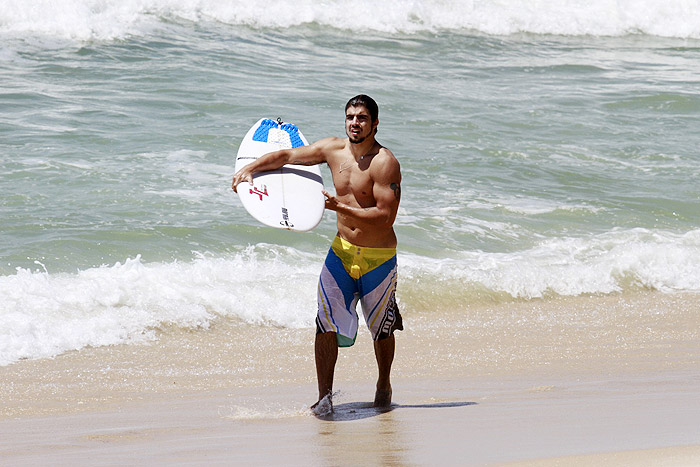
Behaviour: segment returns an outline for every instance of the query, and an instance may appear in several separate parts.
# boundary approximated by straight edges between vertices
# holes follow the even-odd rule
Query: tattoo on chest
[[[390,186],[390,187],[394,192],[395,198],[398,200],[400,200],[401,194],[401,189],[400,185],[396,183],[392,183]]]

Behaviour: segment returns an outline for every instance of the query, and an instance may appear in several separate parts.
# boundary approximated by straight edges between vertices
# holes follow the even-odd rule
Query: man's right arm
[[[273,170],[277,169],[287,164],[308,165],[314,165],[326,162],[326,154],[338,138],[327,138],[307,146],[301,146],[296,148],[279,150],[266,154],[239,170],[233,177],[232,186],[233,190],[237,192],[237,186],[243,181],[253,184],[253,176],[255,173]]]

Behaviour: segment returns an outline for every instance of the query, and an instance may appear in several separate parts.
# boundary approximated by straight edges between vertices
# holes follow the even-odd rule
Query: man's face
[[[346,128],[346,133],[351,143],[358,144],[363,142],[368,137],[374,134],[378,121],[372,122],[369,111],[363,106],[350,106],[346,111],[346,118],[345,122]]]

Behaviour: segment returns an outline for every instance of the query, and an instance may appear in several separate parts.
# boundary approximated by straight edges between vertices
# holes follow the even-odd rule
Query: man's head
[[[377,103],[369,96],[361,94],[350,99],[347,103],[345,107],[346,112],[349,107],[364,106],[369,112],[372,122],[377,121],[379,111]]]
[[[368,136],[376,134],[379,121],[378,116],[378,107],[375,101],[367,95],[361,94],[350,99],[345,106],[346,122],[346,132],[351,142],[358,144],[363,142]]]

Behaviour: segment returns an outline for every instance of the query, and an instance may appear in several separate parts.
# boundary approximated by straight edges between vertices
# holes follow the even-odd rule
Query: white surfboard
[[[256,220],[268,226],[295,231],[308,231],[316,227],[321,221],[325,207],[325,198],[322,193],[323,182],[319,166],[289,165],[276,170],[254,174],[252,187],[247,181],[239,184],[237,191],[244,207]],[[307,145],[307,140],[295,125],[267,118],[263,118],[250,128],[240,145],[237,155],[235,166],[236,172],[263,155],[276,150],[292,148]]]

